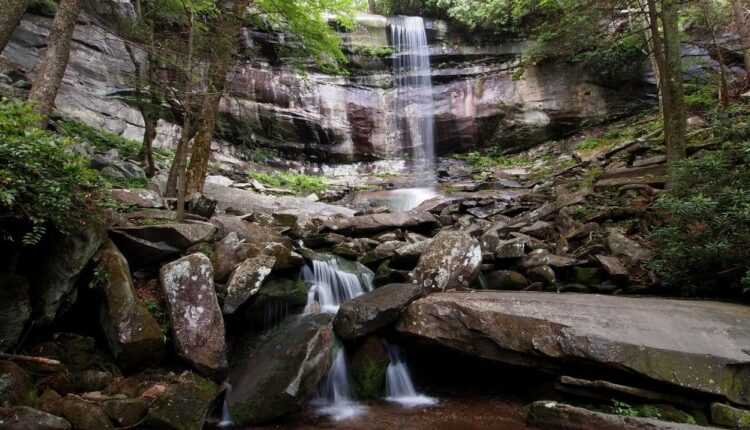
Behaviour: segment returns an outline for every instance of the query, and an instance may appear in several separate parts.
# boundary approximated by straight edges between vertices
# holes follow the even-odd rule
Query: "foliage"
[[[85,124],[71,120],[61,120],[58,124],[64,135],[76,139],[80,139],[90,144],[99,151],[106,151],[114,148],[123,156],[127,158],[137,158],[141,150],[141,143],[136,141],[126,139],[113,133],[96,129]]]
[[[323,178],[301,174],[280,172],[267,173],[261,172],[250,172],[249,177],[268,187],[288,189],[299,195],[322,192],[328,189],[328,185]]]
[[[687,160],[676,165],[671,174],[672,187],[660,197],[656,205],[666,221],[663,226],[654,230],[651,236],[659,251],[651,266],[667,285],[680,291],[685,295],[725,295],[740,287],[741,280],[750,273],[750,143],[732,144],[719,153],[702,158]]]
[[[50,224],[63,232],[75,231],[83,225],[93,221],[100,207],[103,182],[97,173],[89,168],[90,160],[66,150],[73,143],[72,139],[55,136],[37,127],[40,119],[30,104],[4,99],[0,103],[0,204],[3,221],[16,220],[31,226],[25,233],[23,241],[27,244],[37,244]]]
[[[499,156],[485,155],[478,152],[468,152],[470,153],[455,155],[456,158],[467,162],[475,168],[506,168],[519,166],[524,164],[527,161],[521,157],[513,157]]]
[[[350,49],[352,54],[356,55],[360,55],[372,57],[388,57],[394,54],[394,50],[392,47],[386,46],[373,47],[369,46],[354,46]]]
[[[687,84],[685,86],[685,106],[692,109],[705,110],[712,109],[718,105],[718,100],[716,94],[715,85]]]
[[[58,6],[56,1],[52,0],[31,0],[27,8],[27,12],[30,13],[50,17],[54,17],[57,11]]]

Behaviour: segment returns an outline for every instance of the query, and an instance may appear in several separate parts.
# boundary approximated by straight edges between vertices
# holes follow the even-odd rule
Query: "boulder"
[[[520,273],[514,271],[504,270],[498,270],[485,275],[487,288],[495,290],[512,290],[516,291],[525,289],[529,284],[528,280]]]
[[[701,426],[664,421],[648,418],[615,415],[592,411],[582,408],[551,401],[537,401],[530,405],[528,417],[529,424],[540,428],[549,429],[572,430],[596,430],[600,429],[615,430],[630,430],[637,429],[660,430],[698,430],[707,428]]]
[[[263,253],[276,259],[273,265],[273,272],[283,272],[285,273],[298,271],[305,263],[305,259],[288,245],[276,242],[277,243],[271,243],[265,246]]]
[[[112,241],[107,241],[94,258],[97,265],[97,273],[104,273],[97,285],[103,296],[103,302],[100,308],[100,322],[112,353],[116,360],[124,367],[131,368],[142,363],[153,364],[159,360],[163,352],[165,338],[158,323],[136,295],[128,263]]]
[[[621,256],[629,261],[634,262],[649,260],[651,257],[651,252],[634,240],[627,237],[616,230],[610,228],[609,234],[606,240],[606,244],[615,256]]]
[[[266,331],[274,328],[280,324],[287,316],[302,313],[307,303],[309,285],[305,281],[297,279],[281,278],[270,277],[264,282],[252,303],[245,312],[245,320],[249,322],[255,331]]]
[[[374,290],[357,297],[342,304],[334,321],[334,328],[338,336],[346,340],[356,339],[372,333],[397,320],[408,305],[424,295],[425,290],[421,285],[411,284],[391,284]]]
[[[478,241],[464,232],[456,231],[443,231],[435,237],[420,257],[418,264],[413,273],[414,282],[428,289],[435,290],[441,290],[461,288],[466,288],[472,284],[479,274],[480,266],[482,262],[482,252]]]
[[[201,430],[204,426],[207,414],[220,392],[219,387],[214,382],[191,373],[187,373],[180,376],[176,380],[162,386],[156,385],[161,393],[157,395],[147,414],[144,428],[171,430]],[[146,397],[146,393],[142,393],[141,397]]]
[[[209,259],[204,254],[196,253],[163,266],[160,272],[160,284],[165,293],[175,346],[178,354],[202,372],[213,374],[225,367],[224,361],[225,331],[223,317],[214,288],[212,267]]]
[[[385,389],[385,384],[387,369],[390,363],[389,356],[379,337],[373,335],[365,338],[356,346],[352,355],[349,367],[351,378],[351,382],[352,394],[357,398],[374,400],[383,396]]]
[[[116,203],[122,206],[156,209],[163,209],[165,206],[161,195],[154,191],[146,189],[113,189],[109,191],[109,193]]]
[[[487,246],[495,245],[494,250],[494,254],[497,259],[511,259],[524,257],[526,247],[524,242],[517,239],[505,240],[494,243],[491,238],[485,238],[485,240],[488,244]]]
[[[6,404],[13,405],[32,405],[36,396],[36,390],[28,374],[20,367],[14,363],[9,361],[0,361],[0,405]]]
[[[14,348],[20,339],[24,329],[29,321],[32,313],[31,302],[29,294],[29,283],[25,278],[12,274],[0,274],[0,303],[5,304],[0,307],[0,322],[0,351],[3,351]]]
[[[750,405],[750,369],[747,365],[750,342],[750,308],[728,303],[589,295],[542,293],[475,292],[435,294],[411,303],[397,325],[397,331],[468,354],[492,360],[529,366],[562,367],[574,362],[618,375],[630,375],[682,388],[685,396],[697,392],[723,397],[738,405]]]
[[[540,282],[547,286],[554,285],[556,282],[556,275],[554,271],[551,267],[547,266],[539,266],[529,269],[526,273],[528,279],[532,282]]]
[[[325,222],[324,227],[325,230],[348,236],[359,237],[372,235],[389,230],[400,229],[406,229],[428,231],[440,227],[440,223],[431,213],[424,211],[410,211],[388,214],[377,214],[347,217],[334,217]]]
[[[24,406],[17,406],[13,407],[0,407],[0,427],[4,430],[69,430],[72,428],[70,422],[60,417],[39,410]]]
[[[100,405],[110,419],[119,427],[129,427],[134,426],[141,422],[146,415],[149,404],[145,399],[139,398],[131,399],[114,399],[105,401]]]
[[[29,278],[34,296],[33,303],[39,315],[37,323],[47,324],[69,309],[77,298],[77,290],[74,285],[80,274],[100,247],[106,235],[106,230],[104,226],[92,222],[69,234],[65,234],[53,231],[48,234],[39,250],[41,254],[35,258],[29,272]]]
[[[267,422],[297,411],[304,407],[313,395],[319,383],[327,374],[331,364],[331,354],[335,339],[332,327],[332,316],[328,314],[318,314],[288,319],[285,324],[267,334],[255,342],[251,339],[246,342],[250,344],[240,349],[232,364],[229,381],[233,388],[227,397],[228,412],[237,426],[247,426]]]
[[[106,414],[98,405],[84,401],[82,398],[72,395],[68,395],[61,402],[62,416],[71,423],[74,429],[79,430],[105,430],[114,429],[114,427]]]
[[[255,257],[261,253],[262,249],[260,244],[247,243],[246,241],[240,240],[234,231],[225,236],[216,246],[210,257],[214,271],[215,282],[225,282],[231,274],[241,262],[249,258]]]
[[[239,265],[229,278],[226,289],[226,295],[224,299],[223,312],[228,315],[232,314],[249,299],[259,291],[266,278],[271,272],[276,260],[273,256],[262,255],[257,257],[248,259]]]
[[[711,403],[711,422],[724,427],[741,430],[750,430],[750,410],[744,409],[740,409],[721,403]]]
[[[609,276],[616,278],[624,278],[628,276],[628,272],[626,268],[623,264],[617,257],[613,257],[602,255],[596,255],[595,258],[602,266]]]
[[[140,267],[161,261],[177,255],[195,244],[210,241],[214,236],[217,230],[212,224],[200,222],[192,223],[178,223],[129,227],[122,227],[111,229],[110,233],[113,240],[126,257],[129,263],[136,267]]]
[[[527,269],[529,269],[540,266],[548,266],[559,269],[560,269],[574,266],[580,262],[574,258],[555,255],[550,253],[543,249],[537,249],[528,254],[521,262],[521,266]]]
[[[420,257],[425,250],[430,246],[431,240],[424,240],[415,243],[400,247],[395,252],[391,261],[391,266],[395,268],[410,269],[414,268],[418,262]]]
[[[378,245],[375,249],[362,256],[360,260],[363,264],[373,264],[393,257],[398,249],[408,245],[406,242],[400,241],[389,241]]]
[[[218,228],[217,236],[222,238],[231,233],[235,233],[239,240],[245,241],[252,244],[265,244],[275,242],[283,242],[285,239],[280,234],[270,227],[263,226],[257,223],[245,221],[242,217],[227,215],[215,215],[208,221]]]

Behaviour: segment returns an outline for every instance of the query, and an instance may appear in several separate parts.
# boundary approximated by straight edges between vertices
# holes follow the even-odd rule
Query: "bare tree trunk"
[[[669,124],[665,124],[665,135],[667,154],[667,163],[671,166],[676,162],[686,157],[686,122],[684,105],[683,76],[680,38],[678,24],[678,0],[662,0],[662,13],[663,35],[666,71],[665,81],[666,85],[664,92],[669,94],[669,106],[665,106],[665,118],[669,115]]]
[[[36,103],[36,109],[42,115],[42,119],[45,124],[53,110],[56,97],[68,63],[73,34],[77,18],[82,6],[82,0],[60,0],[56,16],[53,21],[45,55],[37,71],[36,77],[29,94],[28,100]]]
[[[178,166],[178,187],[177,196],[176,219],[179,222],[184,221],[185,213],[185,205],[187,190],[187,185],[186,166],[191,124],[190,115],[186,113],[183,125],[182,137],[180,144],[182,150],[175,160]],[[189,7],[189,19],[190,25],[188,37],[188,50],[187,57],[185,97],[184,97],[186,109],[191,105],[192,87],[192,81],[194,46],[195,14],[192,4]]]
[[[663,44],[659,33],[658,14],[654,0],[648,0],[646,6],[646,15],[645,20],[647,24],[646,29],[646,34],[648,41],[648,46],[650,50],[650,58],[656,81],[660,114],[664,117],[664,98],[662,94],[664,86],[663,78],[664,64]]]
[[[709,6],[706,2],[706,0],[701,0],[699,4],[710,31],[713,45],[716,51],[719,64],[719,75],[720,79],[719,98],[721,106],[725,109],[729,104],[729,89],[727,77],[727,69],[724,60],[723,54],[717,40],[716,27]]]
[[[742,3],[742,0],[731,0],[735,24],[740,38],[743,54],[746,73],[746,79],[750,80],[750,27],[745,13],[745,9]]]
[[[216,26],[216,36],[213,41],[218,45],[214,47],[208,73],[207,93],[202,105],[196,127],[196,134],[189,166],[188,167],[188,193],[194,193],[201,192],[206,178],[211,151],[211,144],[214,132],[220,102],[226,86],[227,76],[233,64],[233,54],[235,50],[236,40],[241,29],[241,18],[251,4],[252,0],[238,0],[231,11],[226,11]]]
[[[3,52],[13,33],[18,26],[27,7],[29,0],[0,0],[0,54]]]

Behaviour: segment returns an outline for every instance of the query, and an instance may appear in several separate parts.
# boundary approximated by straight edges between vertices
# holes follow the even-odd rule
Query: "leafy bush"
[[[99,208],[103,183],[98,174],[89,168],[90,160],[65,150],[73,140],[53,135],[37,127],[40,119],[30,105],[2,98],[0,102],[0,206],[2,213],[0,220],[3,224],[16,222],[22,224],[23,241],[27,244],[37,244],[50,224],[64,232],[74,230],[93,220]]]
[[[718,102],[714,85],[687,84],[685,87],[685,105],[689,108],[701,110],[707,110],[717,106]]]
[[[294,192],[299,195],[322,192],[329,188],[324,179],[318,177],[300,174],[276,172],[271,173],[257,172],[251,172],[248,176],[266,186],[274,188],[283,188]]]
[[[65,135],[74,138],[79,138],[93,145],[97,150],[104,151],[115,148],[119,151],[120,155],[126,158],[134,159],[139,157],[142,149],[142,143],[137,141],[130,140],[109,132],[99,130],[81,123],[69,120],[59,122],[59,126]]]
[[[52,0],[31,0],[27,8],[27,12],[44,16],[51,17],[55,16],[57,12],[58,6],[56,1]]]
[[[478,152],[471,152],[469,153],[456,155],[456,158],[467,162],[475,168],[487,168],[494,167],[503,168],[514,167],[525,164],[527,161],[520,157],[510,157],[485,155]]]
[[[671,174],[672,187],[658,199],[656,207],[666,219],[665,225],[653,231],[652,236],[659,250],[651,266],[668,286],[677,289],[684,295],[724,295],[732,293],[742,286],[743,278],[750,279],[750,143],[730,145],[719,153],[702,158],[687,160],[676,165]]]

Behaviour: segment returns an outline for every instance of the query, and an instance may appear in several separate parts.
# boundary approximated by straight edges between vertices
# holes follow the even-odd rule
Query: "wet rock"
[[[271,256],[262,255],[257,257],[245,260],[232,274],[228,281],[226,289],[226,296],[224,299],[223,312],[228,315],[233,314],[238,308],[259,291],[266,278],[271,272],[277,259]]]
[[[146,417],[145,428],[151,428],[169,430],[199,430],[203,428],[208,411],[213,404],[220,391],[219,387],[213,382],[194,374],[187,373],[180,376],[177,381],[170,381],[163,393],[159,395],[149,409]]]
[[[204,373],[215,373],[225,367],[223,353],[225,342],[225,333],[223,317],[214,289],[212,268],[209,258],[202,254],[193,254],[163,266],[160,272],[160,283],[166,295],[168,309],[172,328],[173,338],[178,354]]]
[[[60,417],[39,410],[24,406],[17,406],[10,408],[0,407],[0,427],[4,430],[69,430],[72,428],[70,422]]]
[[[51,323],[58,316],[65,312],[75,301],[77,297],[77,291],[75,283],[81,272],[97,251],[106,236],[104,225],[89,224],[69,234],[64,234],[56,232],[49,232],[42,247],[44,253],[34,260],[34,265],[29,277],[35,297],[34,306],[38,307],[39,317],[36,322],[44,324]]]
[[[21,367],[10,361],[0,361],[0,405],[6,404],[11,405],[32,405],[36,395],[36,391],[29,376]]]
[[[525,276],[515,271],[499,270],[490,273],[486,275],[487,288],[497,290],[511,290],[515,291],[522,290],[527,287],[529,283]]]
[[[435,237],[421,256],[418,264],[413,273],[414,283],[431,290],[440,290],[465,288],[472,284],[479,274],[480,266],[482,262],[482,252],[478,241],[465,233],[457,231],[443,231]]]
[[[62,412],[63,417],[71,423],[74,429],[79,430],[102,430],[115,429],[105,412],[98,406],[92,403],[88,403],[79,397],[72,395],[68,395],[63,400],[61,404]]]
[[[236,269],[239,264],[249,258],[258,256],[262,250],[261,245],[250,243],[239,239],[236,233],[232,232],[225,236],[216,246],[210,258],[214,272],[215,282],[225,282],[233,271]]]
[[[144,189],[113,189],[109,191],[109,193],[116,203],[123,206],[144,208],[161,209],[165,207],[162,197],[155,191]]]
[[[606,244],[615,256],[620,256],[632,262],[644,261],[651,258],[651,252],[643,247],[637,242],[625,236],[614,229],[610,229],[609,234],[606,240]]]
[[[554,285],[556,281],[556,275],[554,271],[551,267],[547,266],[538,266],[532,268],[527,271],[527,275],[528,279],[532,282],[540,282],[546,286]]]
[[[145,400],[141,398],[136,398],[132,399],[116,399],[104,401],[101,406],[110,419],[119,427],[127,427],[134,426],[141,422],[146,415],[148,409],[149,403]]]
[[[0,274],[0,303],[5,304],[0,306],[0,338],[0,351],[11,349],[16,346],[25,328],[31,317],[31,302],[29,294],[29,283],[25,278],[11,274]]]
[[[564,366],[571,362],[588,363],[600,370],[619,375],[623,370],[631,374],[683,388],[686,397],[695,392],[724,397],[739,405],[750,405],[749,369],[735,366],[748,360],[745,351],[750,341],[750,308],[728,303],[590,295],[537,293],[476,292],[472,293],[448,293],[428,296],[412,303],[397,324],[397,330],[423,340],[486,359],[530,366]],[[498,348],[475,348],[478,344],[485,345],[489,340]],[[699,336],[695,333],[711,333],[711,336]]]
[[[380,329],[397,320],[405,308],[412,302],[425,295],[425,290],[421,285],[411,284],[391,284],[374,290],[357,297],[342,304],[334,321],[334,329],[341,338],[348,340],[363,337]]]
[[[161,261],[179,254],[197,243],[210,241],[216,233],[216,227],[207,223],[198,222],[194,223],[179,223],[115,228],[110,231],[112,239],[125,256],[130,264],[136,267],[140,267]]]
[[[107,275],[96,285],[104,298],[100,311],[100,323],[107,339],[110,350],[117,361],[126,368],[131,368],[142,363],[152,364],[160,359],[163,352],[165,339],[158,323],[136,295],[128,264],[125,258],[111,241],[107,241],[94,258],[98,271]]]
[[[551,401],[537,401],[530,406],[528,418],[528,423],[541,428],[571,430],[594,430],[598,429],[619,430],[645,429],[654,430],[697,430],[706,428],[700,426],[656,420],[654,419],[606,414]]]
[[[332,218],[324,223],[324,228],[329,231],[344,235],[356,237],[367,236],[394,229],[402,229],[421,230],[428,231],[440,227],[438,220],[429,212],[421,211],[409,211],[390,214],[378,214],[348,217],[342,217]]]
[[[390,363],[389,356],[379,337],[375,336],[367,336],[360,344],[356,346],[355,350],[351,357],[350,368],[353,395],[359,399],[377,399],[383,396],[385,389],[385,383],[387,368]]]
[[[283,322],[288,316],[301,313],[307,304],[308,286],[306,282],[298,279],[279,278],[271,277],[264,282],[249,308],[244,313],[246,319],[256,331],[266,331],[274,328]]]
[[[711,403],[711,422],[721,426],[741,430],[750,430],[750,410],[744,409],[740,409],[721,403]]]
[[[328,372],[331,363],[330,356],[335,341],[332,326],[332,316],[328,314],[318,314],[288,319],[284,325],[272,331],[256,342],[249,341],[257,346],[245,345],[233,360],[229,381],[233,388],[227,400],[230,415],[238,426],[247,426],[270,421],[300,410],[311,398],[320,382]]]

